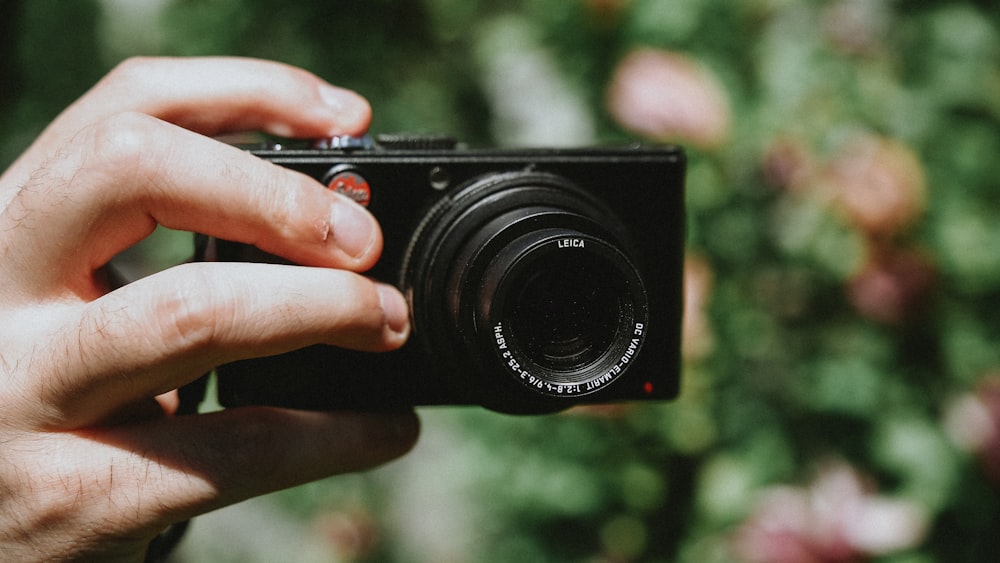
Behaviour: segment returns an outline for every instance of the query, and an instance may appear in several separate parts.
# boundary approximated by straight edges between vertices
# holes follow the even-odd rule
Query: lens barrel
[[[584,191],[555,175],[524,172],[481,177],[442,201],[425,218],[405,255],[402,284],[410,298],[414,319],[414,335],[425,342],[432,356],[444,358],[462,353],[478,371],[444,369],[454,383],[480,396],[485,404],[535,397],[541,401],[571,399],[602,389],[625,372],[641,348],[649,311],[640,271],[631,259],[624,227],[608,209]]]
[[[490,262],[478,291],[468,293],[480,309],[474,318],[462,317],[459,322],[476,323],[477,334],[484,335],[495,358],[514,378],[535,392],[557,396],[578,396],[595,391],[623,372],[622,358],[632,358],[641,342],[634,330],[645,326],[646,301],[641,281],[635,268],[617,248],[604,240],[572,229],[552,228],[526,234],[506,245]]]

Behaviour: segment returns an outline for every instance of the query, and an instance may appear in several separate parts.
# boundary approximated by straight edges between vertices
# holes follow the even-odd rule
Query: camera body
[[[399,287],[410,303],[412,335],[402,349],[384,353],[366,353],[319,345],[280,355],[234,362],[217,368],[219,401],[225,406],[268,405],[307,409],[385,410],[418,405],[480,405],[499,412],[525,414],[553,412],[581,404],[672,399],[679,391],[684,231],[684,154],[677,146],[516,150],[460,148],[439,138],[408,137],[370,138],[337,138],[318,148],[293,149],[277,146],[253,151],[257,156],[311,176],[367,207],[382,225],[384,255],[367,275]],[[202,249],[219,261],[285,262],[247,245],[201,237]]]

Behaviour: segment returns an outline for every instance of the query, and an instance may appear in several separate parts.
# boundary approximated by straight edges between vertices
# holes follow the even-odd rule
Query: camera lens
[[[553,175],[519,173],[486,177],[464,188],[429,213],[406,254],[403,285],[409,291],[414,317],[414,334],[423,339],[435,358],[463,357],[444,370],[453,374],[454,382],[494,408],[516,411],[503,401],[571,399],[601,390],[627,370],[641,348],[648,312],[645,292],[637,266],[631,260],[625,229],[608,209],[588,193]]]
[[[573,371],[592,363],[606,351],[613,341],[621,314],[618,289],[608,273],[591,262],[564,254],[535,271],[528,274],[513,297],[510,318],[511,337],[536,364],[552,372]]]
[[[479,280],[474,291],[467,291],[467,302],[476,304],[474,313],[458,314],[458,323],[475,324],[476,334],[490,336],[481,348],[483,356],[493,356],[508,374],[534,391],[545,395],[576,396],[597,390],[621,373],[641,342],[632,340],[636,323],[644,327],[645,295],[637,271],[625,255],[603,237],[587,234],[576,229],[554,227],[530,232],[507,242],[498,243],[499,249],[489,257],[489,264],[480,276],[469,270]],[[523,220],[534,224],[547,213],[538,210]],[[551,220],[560,218],[558,213],[547,218]]]

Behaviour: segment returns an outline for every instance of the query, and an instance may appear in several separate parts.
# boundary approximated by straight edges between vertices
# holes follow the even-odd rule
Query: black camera
[[[366,353],[319,345],[280,355],[231,363],[217,368],[219,401],[225,406],[259,404],[308,409],[383,410],[416,405],[478,404],[500,412],[526,414],[553,412],[579,404],[672,399],[678,392],[684,234],[684,154],[677,146],[514,150],[460,148],[444,138],[394,137],[333,139],[313,148],[272,147],[253,151],[257,156],[307,174],[364,204],[380,222],[385,240],[382,258],[367,275],[398,286],[409,300],[413,333],[404,348],[388,353]],[[204,238],[216,260],[283,262],[248,245]]]

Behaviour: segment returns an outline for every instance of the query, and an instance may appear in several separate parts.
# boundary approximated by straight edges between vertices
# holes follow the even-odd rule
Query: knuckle
[[[312,177],[273,165],[269,167],[273,173],[268,175],[266,185],[261,194],[263,207],[272,211],[268,219],[281,229],[285,237],[293,237],[302,231],[315,227],[311,224],[328,213],[325,195],[321,186]]]
[[[102,86],[110,85],[117,87],[131,85],[141,80],[143,75],[151,63],[151,59],[147,57],[133,56],[125,59],[120,62],[109,72],[105,76],[101,81]]]
[[[150,176],[151,160],[148,155],[157,153],[150,148],[156,140],[156,124],[152,118],[135,113],[122,113],[99,120],[83,128],[72,138],[65,142],[50,154],[33,174],[30,181],[15,194],[18,208],[25,218],[34,211],[64,203],[79,206],[109,197],[122,197],[128,190],[106,190],[109,183],[120,183]]]
[[[331,198],[320,184],[310,177],[266,162],[260,162],[261,168],[245,185],[254,186],[245,193],[245,204],[261,216],[264,223],[248,242],[268,250],[282,250],[293,253],[286,257],[294,261],[314,265],[325,258],[328,250],[331,227],[330,220]],[[288,243],[294,244],[291,249],[287,248]]]
[[[179,353],[202,351],[218,341],[220,330],[220,319],[231,318],[235,312],[235,302],[223,288],[216,290],[206,290],[216,280],[205,275],[201,268],[189,268],[188,275],[182,277],[183,283],[157,295],[153,307],[151,321],[154,325],[151,331],[159,341],[165,352],[172,355]]]
[[[290,173],[285,169],[275,165],[264,166],[265,173],[261,174],[256,184],[260,188],[249,193],[255,207],[268,210],[268,222],[273,226],[284,231],[294,230],[301,215],[301,193],[304,187],[297,182],[298,178]]]
[[[127,84],[132,84],[142,79],[142,77],[154,63],[155,59],[151,57],[139,56],[131,56],[118,63],[106,76],[104,80],[108,82],[123,82]]]
[[[89,133],[88,146],[92,147],[92,159],[96,162],[98,170],[134,171],[141,174],[150,154],[157,154],[149,148],[157,140],[155,119],[143,114],[132,112],[125,112],[110,116],[91,126]]]

